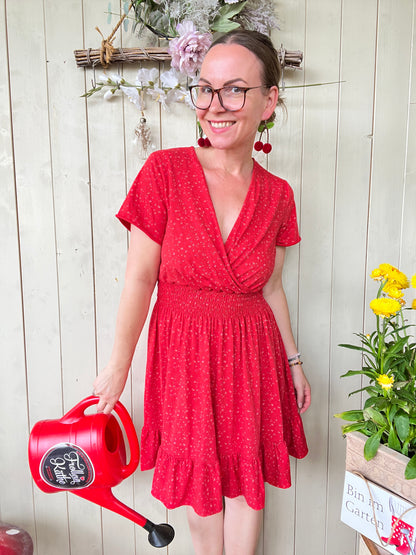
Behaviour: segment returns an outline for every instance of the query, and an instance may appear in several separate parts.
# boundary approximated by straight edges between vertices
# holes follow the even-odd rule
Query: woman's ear
[[[270,118],[274,111],[276,107],[278,101],[279,95],[278,87],[276,86],[272,86],[268,91],[266,108],[262,116],[262,121],[266,121]]]

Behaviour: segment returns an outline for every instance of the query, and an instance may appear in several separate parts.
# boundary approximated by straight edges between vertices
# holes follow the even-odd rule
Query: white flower
[[[122,91],[128,98],[139,110],[143,110],[144,108],[144,104],[138,90],[134,87],[119,86]]]
[[[122,82],[123,78],[121,75],[117,74],[110,74],[110,78],[112,82],[116,83],[118,85]]]
[[[177,87],[180,83],[181,79],[183,79],[183,74],[182,74],[172,67],[170,70],[165,72],[160,75],[160,79],[163,87],[169,88],[173,88]]]
[[[154,88],[150,88],[146,91],[152,98],[154,100],[160,103],[164,109],[168,109],[167,100],[167,93],[162,89],[159,87],[155,86]]]
[[[189,91],[182,87],[180,88],[172,88],[169,92],[168,90],[166,104],[170,104],[173,102],[177,102],[184,103],[188,104],[187,100],[189,99],[190,101],[190,96]]]
[[[232,4],[237,3],[241,0],[225,0],[223,1],[227,4]]]
[[[108,101],[112,99],[114,95],[114,89],[111,89],[106,91],[103,98]]]
[[[159,73],[157,68],[154,67],[150,69],[145,69],[143,68],[139,69],[137,75],[135,83],[140,86],[152,86],[158,81]]]

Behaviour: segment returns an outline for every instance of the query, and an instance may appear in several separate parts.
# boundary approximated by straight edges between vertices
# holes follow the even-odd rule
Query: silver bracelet
[[[300,359],[301,354],[300,353],[296,353],[298,354],[293,355],[290,357],[288,357],[288,362],[291,362],[297,359]]]

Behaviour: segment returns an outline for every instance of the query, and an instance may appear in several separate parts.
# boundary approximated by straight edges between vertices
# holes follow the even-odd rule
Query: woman
[[[264,504],[264,481],[279,487],[290,487],[289,454],[302,459],[308,452],[299,414],[306,411],[310,403],[310,387],[304,374],[291,329],[288,309],[282,285],[282,270],[286,247],[299,242],[293,193],[286,182],[270,174],[251,158],[258,124],[273,119],[278,99],[279,66],[276,52],[268,38],[256,32],[233,31],[213,44],[205,57],[197,86],[191,92],[201,127],[209,140],[210,147],[169,149],[152,154],[137,177],[117,217],[131,230],[126,276],[117,322],[115,342],[110,361],[94,382],[94,392],[101,397],[97,409],[109,413],[123,391],[135,347],[147,315],[152,292],[158,281],[158,299],[150,321],[141,463],[141,469],[155,468],[152,493],[169,508],[188,505],[188,518],[196,554],[206,555],[228,554],[249,555],[255,552]]]

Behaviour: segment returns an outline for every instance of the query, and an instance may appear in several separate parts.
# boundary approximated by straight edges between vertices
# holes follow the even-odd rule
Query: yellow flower
[[[411,284],[413,288],[416,288],[416,273],[411,279]]]
[[[393,385],[394,381],[394,377],[391,377],[386,374],[380,374],[377,379],[377,381],[382,388],[385,389],[390,389]]]
[[[376,298],[370,302],[370,307],[377,316],[386,317],[392,316],[398,312],[401,308],[401,304],[396,300],[388,298]]]
[[[385,263],[379,265],[379,270],[386,280],[395,285],[400,288],[404,289],[409,287],[409,282],[407,276],[402,272],[395,267],[389,264]]]
[[[371,278],[377,281],[381,281],[384,279],[384,275],[380,270],[379,268],[375,268],[370,275]]]
[[[412,303],[412,309],[416,310],[416,298],[415,298]]]
[[[383,288],[383,290],[390,298],[397,299],[401,299],[404,295],[402,289],[395,284],[391,282],[388,281]]]

